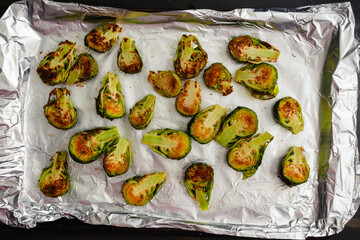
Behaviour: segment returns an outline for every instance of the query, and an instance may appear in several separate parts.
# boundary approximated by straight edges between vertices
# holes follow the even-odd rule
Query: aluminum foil
[[[290,9],[265,10],[251,9],[238,9],[227,12],[207,10],[193,10],[153,13],[137,12],[119,9],[38,0],[13,3],[0,20],[0,217],[0,221],[11,226],[34,228],[38,222],[52,221],[62,217],[77,218],[86,223],[129,227],[154,228],[166,227],[238,236],[278,238],[300,238],[329,235],[339,232],[355,213],[360,203],[360,168],[356,130],[358,98],[359,47],[354,35],[354,18],[350,3],[329,4]],[[174,109],[175,99],[160,97],[147,80],[148,71],[172,70],[176,47],[182,34],[193,34],[198,37],[209,58],[208,65],[221,61],[233,75],[243,65],[233,60],[227,52],[227,44],[232,37],[247,34],[268,42],[282,51],[279,60],[274,64],[278,70],[280,92],[274,100],[262,101],[251,97],[248,91],[237,83],[233,83],[234,93],[224,96],[207,88],[202,79],[202,74],[195,79],[200,82],[202,90],[202,108],[218,103],[230,111],[239,106],[249,107],[257,113],[259,120],[259,132],[269,131],[275,137],[266,150],[263,162],[255,175],[242,181],[242,174],[231,169],[225,159],[227,149],[213,141],[203,146],[192,140],[192,150],[186,158],[178,161],[167,159],[151,151],[141,140],[144,133],[159,128],[186,129],[189,118],[183,117]],[[112,178],[107,177],[102,167],[102,158],[84,166],[69,159],[69,169],[73,188],[67,194],[54,199],[45,197],[39,190],[37,184],[41,171],[50,164],[49,160],[58,150],[66,150],[69,139],[75,133],[83,130],[117,125],[120,135],[131,141],[134,158],[130,170],[124,175]],[[99,73],[96,78],[84,84],[68,87],[73,103],[77,109],[79,121],[75,128],[66,131],[58,130],[48,124],[42,110],[53,87],[44,85],[36,73],[36,68],[45,55],[66,39],[77,43],[78,52],[90,52],[99,63]],[[148,93],[156,95],[157,101],[153,120],[146,130],[132,129],[126,117],[112,121],[99,117],[95,110],[95,100],[104,77],[108,71],[118,74],[125,98],[127,112],[140,99]],[[120,35],[133,38],[144,61],[144,67],[140,74],[125,74],[117,67],[116,58],[119,42],[108,53],[100,54],[86,48],[83,39],[90,30],[109,21],[118,23],[123,29]],[[156,197],[144,207],[136,207],[126,204],[120,192],[123,181],[135,175],[141,175],[157,171],[166,171],[168,180]],[[202,212],[186,191],[183,181],[185,168],[194,161],[202,161],[214,166],[215,180],[209,210]],[[290,188],[278,178],[280,161],[290,147],[303,146],[311,170],[309,180],[303,184]],[[272,115],[274,102],[285,96],[291,96],[299,100],[303,108],[305,130],[295,136],[276,123]]]

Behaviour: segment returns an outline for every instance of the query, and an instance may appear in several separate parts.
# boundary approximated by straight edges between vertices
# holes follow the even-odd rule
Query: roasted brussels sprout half
[[[213,140],[220,128],[221,124],[224,119],[226,115],[226,109],[221,107],[220,105],[213,105],[196,114],[191,120],[188,125],[188,131],[191,136],[197,141],[202,144],[208,143]]]
[[[106,173],[109,177],[112,177],[117,176],[123,174],[128,171],[129,168],[131,163],[132,155],[131,147],[130,143],[126,139],[122,137],[116,140],[115,140],[113,144],[106,148],[106,152],[105,157],[103,163],[103,167]]]
[[[254,175],[261,163],[265,150],[267,146],[272,140],[273,136],[267,132],[263,132],[265,133],[255,135],[255,136],[248,138],[242,139],[235,143],[229,150],[227,156],[227,161],[230,167],[237,171],[243,172],[243,179],[249,178]]]
[[[75,52],[76,52],[75,43],[66,40],[66,41],[59,43],[59,47],[55,51],[48,53],[40,63],[37,68],[37,72],[40,78],[45,84],[50,85],[55,85],[66,82],[68,75],[70,69],[74,61]]]
[[[120,48],[118,54],[118,65],[121,70],[126,73],[130,73],[132,74],[140,72],[142,70],[143,64],[141,57],[135,45],[135,43],[131,38],[123,37],[121,42],[120,44]]]
[[[193,199],[198,203],[201,211],[208,210],[208,206],[210,201],[211,192],[213,187],[214,177],[214,172],[212,167],[204,163],[195,163],[188,167],[185,174],[185,178],[184,182],[188,192]]]
[[[281,178],[287,185],[292,186],[298,185],[303,183],[307,181],[309,176],[310,168],[308,164],[307,163],[304,153],[303,154],[304,149],[302,147],[298,147],[294,146],[296,147],[292,147],[286,157],[282,160],[281,165]]]
[[[160,129],[147,133],[143,137],[142,142],[150,147],[154,152],[158,153],[163,156],[172,159],[179,159],[183,158],[187,156],[191,149],[191,140],[189,136],[184,132],[179,130],[165,129]]]
[[[191,35],[182,35],[182,36],[178,45],[175,58],[174,59],[174,65],[176,73],[182,78],[188,79],[197,77],[200,73],[207,63],[208,55],[201,46],[200,42],[195,36]]]
[[[63,195],[69,191],[71,187],[71,182],[70,177],[68,171],[67,154],[64,150],[64,152],[57,152],[51,159],[51,163],[49,167],[43,169],[38,182],[38,186],[40,190],[45,196],[54,198]]]
[[[153,94],[149,94],[136,103],[134,107],[130,110],[130,115],[129,113],[128,119],[131,125],[136,129],[143,129],[147,127],[150,123],[153,117],[153,115],[155,108],[156,98]]]
[[[95,28],[90,31],[85,37],[84,42],[85,40],[85,46],[86,46],[98,52],[102,53],[110,50],[116,42],[120,33],[122,29],[122,28],[115,24],[108,24],[101,27]]]
[[[208,68],[204,71],[204,81],[207,86],[207,87],[221,93],[225,96],[233,92],[233,88],[231,85],[231,74],[225,66],[224,67],[222,63],[214,63]]]
[[[280,51],[268,43],[256,38],[247,35],[245,36],[239,36],[234,38],[229,42],[228,47],[230,53],[232,57],[236,60],[240,62],[248,62],[257,64],[264,62],[276,62],[280,54]]]
[[[278,123],[284,127],[289,130],[294,134],[296,134],[304,130],[304,124],[301,107],[300,103],[298,101],[291,97],[284,97],[276,102],[273,109],[275,117]]]
[[[97,75],[98,71],[98,65],[96,61],[90,54],[87,53],[83,53],[78,56],[77,56],[76,60],[74,64],[71,68],[67,79],[67,84],[71,85],[75,83],[80,82],[86,81],[93,78]]]
[[[258,126],[258,119],[256,113],[252,110],[248,108],[244,107],[238,107],[232,111],[225,119],[219,131],[215,137],[215,141],[216,141],[220,144],[225,147],[229,147],[242,138],[249,137],[256,133]]]
[[[192,116],[199,112],[201,107],[201,89],[200,84],[196,81],[190,80],[186,80],[183,88],[177,97],[175,105],[178,112],[185,116]]]
[[[159,71],[156,75],[154,71],[150,71],[148,77],[148,81],[152,84],[155,91],[162,96],[170,98],[173,97],[177,96],[181,90],[182,84],[182,83],[178,75],[174,72],[169,70],[170,71]]]
[[[112,127],[110,128],[97,128],[90,130],[79,132],[73,135],[70,140],[68,147],[70,155],[74,161],[84,164],[89,163],[95,160],[105,151],[107,147],[120,137],[118,132],[117,127]]]
[[[126,202],[131,205],[138,206],[142,206],[148,203],[160,190],[162,186],[166,181],[166,172],[161,172],[159,173],[154,173],[142,176],[136,176],[126,180],[121,189],[122,194]]]
[[[56,128],[65,130],[71,128],[75,126],[77,122],[77,110],[73,107],[72,103],[68,97],[70,93],[67,88],[55,88],[50,92],[47,104],[43,108],[45,116],[50,124]]]
[[[118,78],[116,74],[108,72],[103,82],[102,87],[99,92],[98,96],[96,100],[96,106],[97,112],[101,117],[106,118],[112,120],[117,118],[121,118],[125,113],[125,106],[124,97],[121,91],[121,85]]]

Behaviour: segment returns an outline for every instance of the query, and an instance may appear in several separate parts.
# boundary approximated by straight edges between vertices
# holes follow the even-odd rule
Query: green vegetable
[[[154,152],[158,153],[163,156],[172,159],[179,159],[183,158],[187,156],[191,149],[191,140],[189,136],[184,132],[179,130],[163,129],[159,129],[148,133],[143,136],[142,142],[150,147]]]
[[[153,94],[149,94],[136,103],[134,107],[130,110],[130,115],[129,113],[128,119],[132,126],[136,129],[143,129],[147,127],[152,119],[155,108],[156,98]]]
[[[118,78],[116,74],[108,72],[103,82],[102,87],[99,92],[98,96],[96,100],[96,106],[97,112],[101,117],[106,118],[112,120],[117,118],[121,118],[125,113],[125,106],[124,97],[121,91],[121,85]]]
[[[69,142],[68,148],[70,155],[74,161],[84,164],[89,163],[95,160],[105,151],[107,147],[120,137],[118,132],[117,127],[112,127],[110,128],[97,128],[90,130],[79,132],[72,136]]]
[[[77,112],[67,95],[71,95],[67,88],[55,88],[50,92],[47,104],[43,108],[45,116],[50,124],[56,128],[65,130],[71,128],[75,126],[77,122]]]
[[[275,98],[279,92],[279,90],[278,85],[275,85],[274,89],[270,92],[262,93],[264,92],[257,92],[249,89],[252,96],[258,99],[263,100],[269,100]]]
[[[162,96],[170,98],[173,97],[177,96],[181,90],[182,84],[182,83],[178,75],[174,72],[169,70],[170,71],[160,71],[156,74],[152,71],[149,72],[148,81],[152,84],[155,91]]]
[[[249,138],[242,139],[235,143],[229,150],[227,156],[227,161],[230,167],[237,171],[243,172],[243,179],[251,177],[257,170],[260,165],[266,148],[269,143],[273,140],[273,136],[267,132],[259,134]]]
[[[294,134],[296,134],[304,130],[304,122],[300,103],[298,101],[291,97],[284,97],[276,102],[273,109],[275,117],[278,123],[284,127],[289,130]]]
[[[140,72],[142,70],[143,64],[141,57],[135,45],[135,43],[131,38],[123,37],[121,42],[120,44],[120,48],[118,54],[118,65],[121,70],[126,73],[131,73],[131,74]]]
[[[240,62],[246,62],[258,64],[264,62],[276,62],[281,52],[268,43],[256,38],[247,35],[245,36],[239,36],[234,38],[229,42],[228,47],[230,53],[232,57],[236,60]]]
[[[126,202],[131,205],[138,206],[142,206],[148,203],[160,190],[162,186],[166,181],[166,172],[161,172],[159,173],[154,173],[142,176],[136,176],[126,180],[121,189],[122,194]]]
[[[122,29],[122,28],[115,24],[108,24],[101,27],[95,28],[90,31],[85,37],[84,42],[85,40],[85,46],[89,47],[94,50],[101,53],[105,52],[110,50],[116,42],[120,33]]]
[[[188,192],[193,199],[198,203],[201,211],[208,210],[208,206],[210,201],[211,192],[213,187],[214,177],[214,172],[212,167],[204,163],[198,163],[200,162],[192,164],[190,167],[188,167],[185,174],[185,178],[184,182]]]
[[[281,165],[281,178],[287,185],[292,186],[298,185],[303,183],[307,181],[309,177],[309,175],[310,169],[308,164],[307,164],[305,156],[303,152],[305,150],[301,147],[292,147],[286,157],[282,160]]]
[[[233,88],[231,85],[231,74],[225,66],[224,67],[222,63],[214,63],[208,68],[204,71],[204,81],[207,86],[207,87],[221,93],[225,96],[233,92]]]
[[[59,47],[55,51],[48,53],[40,63],[37,69],[37,72],[40,78],[45,84],[50,85],[55,85],[66,82],[68,75],[70,69],[74,61],[75,52],[76,52],[75,43],[74,43],[67,40],[59,43]]]
[[[113,144],[106,148],[106,152],[103,164],[103,167],[107,175],[110,177],[118,176],[127,172],[130,166],[132,157],[131,147],[130,143],[126,139],[121,137],[122,138],[117,139]]]
[[[191,35],[182,35],[177,48],[176,55],[174,59],[174,65],[176,73],[182,78],[188,79],[197,77],[202,70],[207,64],[208,55],[201,46],[200,42],[195,36]]]
[[[63,195],[69,191],[71,187],[71,182],[70,177],[68,171],[67,154],[64,150],[64,152],[58,152],[50,159],[51,163],[49,167],[43,169],[40,178],[38,182],[38,186],[40,190],[45,196],[54,198]]]
[[[222,122],[226,115],[226,109],[221,107],[220,105],[213,105],[196,114],[191,120],[188,125],[188,131],[191,136],[197,141],[202,144],[208,143],[213,140],[213,139],[219,130]]]
[[[93,78],[97,75],[98,71],[98,65],[96,61],[90,54],[87,53],[83,53],[78,56],[77,56],[76,60],[74,64],[71,68],[67,79],[67,84],[71,85],[75,83],[80,82],[86,81]]]
[[[181,91],[177,97],[175,105],[178,112],[185,116],[192,116],[199,112],[201,107],[201,89],[200,84],[196,81],[190,80],[186,80],[185,83],[184,87]]]
[[[258,119],[256,113],[252,110],[248,108],[244,107],[238,107],[232,111],[225,119],[219,131],[215,137],[215,141],[216,141],[220,144],[225,147],[229,147],[242,138],[249,137],[256,133],[258,126]]]

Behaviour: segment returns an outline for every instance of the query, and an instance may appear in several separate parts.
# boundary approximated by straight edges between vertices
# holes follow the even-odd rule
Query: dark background
[[[107,226],[89,225],[75,219],[68,219],[64,218],[53,222],[39,223],[36,228],[30,229],[26,229],[10,227],[0,223],[0,232],[2,240],[9,237],[12,239],[44,239],[48,238],[52,240],[63,239],[90,239],[167,239],[203,240],[212,239],[253,239],[210,234],[193,231],[187,231],[172,229],[145,229],[123,228]],[[97,6],[104,6],[121,8],[133,10],[150,11],[176,10],[195,9],[211,9],[223,11],[232,10],[236,8],[293,8],[303,6],[325,3],[345,2],[346,1],[326,0],[255,0],[251,1],[237,0],[199,0],[195,1],[185,0],[178,1],[170,0],[155,1],[151,0],[76,0],[72,1],[62,0],[61,2],[74,2]],[[338,234],[325,238],[308,238],[311,239],[328,239],[332,240],[339,239],[357,240],[360,239],[360,211],[358,210],[356,214],[346,225],[345,229]],[[352,0],[351,3],[356,21],[356,35],[360,37],[360,0]],[[15,0],[0,0],[0,14],[1,16]]]

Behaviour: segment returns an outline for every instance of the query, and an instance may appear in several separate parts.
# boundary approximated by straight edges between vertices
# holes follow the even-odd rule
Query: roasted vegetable
[[[48,53],[40,63],[37,69],[37,72],[40,78],[45,84],[50,85],[54,85],[66,82],[68,75],[70,69],[74,61],[75,52],[76,52],[75,43],[74,43],[67,40],[59,43],[59,47],[53,52]]]
[[[55,88],[50,92],[47,104],[43,108],[45,116],[50,124],[56,128],[65,130],[71,128],[75,126],[77,122],[77,110],[73,107],[72,103],[68,97],[70,93],[67,88]]]
[[[151,132],[147,133],[143,136],[142,143],[147,145],[155,152],[165,157],[173,159],[179,159],[183,158],[187,156],[191,149],[191,140],[189,136],[184,132],[179,130],[163,129],[159,129]]]
[[[170,71],[160,71],[156,74],[152,71],[149,72],[148,81],[152,84],[155,91],[162,96],[170,98],[173,97],[177,96],[181,90],[182,84],[182,83],[178,75],[174,72],[169,70]]]
[[[213,105],[198,113],[192,118],[188,125],[188,131],[191,136],[197,141],[202,144],[208,143],[213,140],[213,139],[219,130],[222,122],[226,115],[226,109],[221,107],[220,105]]]
[[[120,48],[118,54],[118,65],[121,70],[126,73],[131,73],[131,74],[140,72],[142,70],[143,64],[141,57],[135,45],[135,43],[131,38],[123,37],[121,42],[120,44]]]
[[[256,133],[258,126],[258,119],[256,113],[252,110],[248,108],[244,107],[238,107],[232,111],[225,119],[219,131],[215,137],[215,141],[216,141],[220,144],[225,147],[229,147],[242,138],[249,137]]]
[[[208,206],[210,201],[211,192],[213,187],[214,177],[214,172],[212,167],[204,163],[195,163],[188,167],[185,174],[185,178],[184,182],[188,192],[193,199],[198,203],[201,211],[208,210]]]
[[[116,127],[109,128],[97,128],[90,130],[79,132],[72,136],[69,142],[68,148],[70,155],[74,161],[85,164],[91,162],[95,160],[105,151],[107,147],[120,137]]]
[[[85,46],[89,47],[94,50],[101,53],[105,52],[110,50],[116,42],[120,33],[122,29],[122,28],[115,24],[108,24],[101,27],[95,28],[90,31],[85,37],[84,42],[85,40]]]
[[[98,96],[96,100],[96,106],[97,112],[101,117],[106,118],[112,120],[117,118],[121,118],[125,113],[125,106],[124,97],[121,91],[121,85],[118,78],[116,74],[108,72],[103,82],[102,87],[99,92]]]
[[[225,66],[224,67],[222,63],[214,63],[208,68],[204,71],[204,81],[207,86],[207,87],[221,93],[225,96],[233,92],[233,88],[231,85],[231,74]]]
[[[190,80],[186,80],[185,83],[184,87],[181,91],[177,97],[175,105],[178,112],[185,116],[192,116],[199,112],[201,107],[201,89],[200,84],[196,81]]]
[[[112,177],[117,176],[123,174],[128,171],[129,168],[131,163],[132,155],[131,147],[130,143],[126,139],[121,137],[108,147],[106,148],[106,152],[105,157],[103,163],[103,167],[106,173],[109,177]]]
[[[234,170],[239,171],[243,173],[243,179],[249,178],[254,175],[261,163],[265,150],[267,146],[272,140],[273,136],[267,132],[259,134],[249,138],[242,139],[235,143],[229,150],[227,156],[227,162]]]
[[[245,36],[239,36],[234,38],[229,42],[228,47],[230,53],[232,57],[236,60],[240,62],[248,62],[257,64],[264,62],[276,62],[281,52],[268,43],[256,38],[247,35]]]
[[[136,129],[143,129],[147,127],[152,119],[155,108],[156,98],[153,94],[149,94],[136,103],[134,107],[130,110],[130,115],[129,113],[128,119],[132,126]]]
[[[71,85],[75,83],[80,82],[86,81],[93,78],[97,75],[98,71],[98,65],[96,61],[90,54],[87,53],[83,53],[78,56],[77,56],[76,60],[74,64],[71,68],[67,79],[67,84]]]
[[[188,79],[197,77],[200,73],[207,63],[208,55],[201,46],[200,42],[195,36],[191,35],[182,35],[177,48],[176,55],[174,59],[174,65],[176,73],[182,78]]]
[[[305,156],[303,152],[305,150],[301,147],[292,147],[286,157],[282,160],[281,165],[281,178],[287,185],[292,186],[298,185],[303,183],[306,182],[309,177],[309,175],[310,169],[308,164],[307,164]]]
[[[131,205],[138,206],[142,206],[148,203],[160,190],[162,186],[166,181],[166,172],[161,172],[159,173],[154,173],[142,176],[136,176],[126,180],[121,189],[122,194],[126,202]]]
[[[67,154],[64,150],[64,152],[57,152],[51,159],[51,163],[49,167],[43,169],[40,178],[38,182],[39,189],[45,196],[54,198],[63,195],[69,191],[71,187],[71,182],[70,177],[68,171]]]
[[[300,103],[298,101],[291,97],[284,97],[276,102],[273,109],[275,117],[278,123],[284,127],[289,130],[294,134],[296,134],[304,130],[304,124],[301,107]]]
[[[270,92],[260,92],[254,91],[249,89],[252,96],[258,99],[263,100],[269,100],[275,98],[279,92],[279,90],[278,85],[275,85],[274,89]]]

